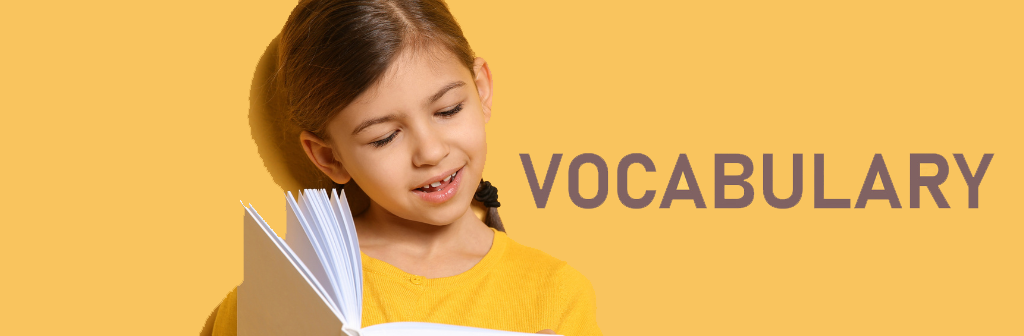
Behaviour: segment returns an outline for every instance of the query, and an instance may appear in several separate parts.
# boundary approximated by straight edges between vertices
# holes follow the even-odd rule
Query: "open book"
[[[286,192],[287,210],[287,239],[280,239],[252,206],[245,207],[244,234],[244,281],[237,291],[237,335],[280,335],[383,336],[400,335],[423,336],[445,335],[464,336],[520,336],[533,334],[421,322],[400,322],[380,324],[362,328],[362,267],[360,250],[352,216],[344,191],[339,195],[334,189],[329,196],[325,189],[307,189],[294,199],[291,192]]]

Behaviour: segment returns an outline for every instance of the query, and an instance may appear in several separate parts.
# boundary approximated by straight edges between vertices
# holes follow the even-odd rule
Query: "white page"
[[[329,221],[325,228],[331,231],[333,236],[337,238],[339,261],[338,269],[340,273],[338,278],[341,282],[342,292],[345,297],[344,307],[342,310],[347,319],[346,321],[349,325],[354,324],[358,321],[355,317],[360,315],[361,302],[356,301],[357,297],[355,290],[353,265],[351,261],[349,246],[340,227],[343,225],[334,211],[325,189],[319,189],[313,193],[321,209],[324,210],[324,217]]]
[[[343,327],[340,317],[340,313],[328,304],[327,297],[322,294],[323,288],[308,274],[308,270],[301,262],[253,210],[247,209],[244,224],[244,273],[245,279],[238,291],[237,331],[240,336],[287,335],[339,336]]]
[[[339,307],[340,299],[336,295],[330,279],[324,266],[324,258],[321,256],[323,253],[315,235],[304,228],[307,226],[302,223],[306,219],[299,217],[303,215],[299,212],[298,208],[290,191],[285,194],[286,200],[286,215],[287,233],[285,241],[311,273],[326,291],[335,307]]]
[[[346,195],[343,189],[339,198],[336,190],[332,190],[331,199],[331,207],[339,221],[339,228],[342,232],[349,260],[353,288],[355,292],[356,296],[355,302],[356,306],[356,313],[355,320],[361,323],[363,295],[362,294],[362,271],[361,256],[358,239],[358,235],[355,229],[354,222],[348,203]],[[353,320],[349,323],[355,323]]]
[[[302,214],[302,218],[305,218],[304,227],[307,231],[313,233],[318,243],[318,253],[332,286],[333,290],[331,295],[336,299],[338,310],[343,310],[344,301],[339,284],[337,265],[335,253],[332,253],[328,236],[324,234],[322,227],[316,223],[313,207],[306,196],[307,193],[300,192],[297,202],[298,212]]]
[[[320,233],[311,216],[300,193],[297,203],[291,196],[291,192],[288,192],[288,203],[295,211],[296,216],[307,235],[314,244],[314,248],[324,270],[331,288],[329,295],[340,311],[341,299],[337,286],[336,273],[332,268],[334,264],[327,249],[324,236]]]
[[[342,253],[342,245],[336,228],[338,224],[330,219],[328,212],[326,200],[322,198],[323,190],[311,189],[307,189],[304,195],[318,227],[324,234],[328,243],[328,249],[333,261],[334,278],[337,282],[335,284],[341,298],[339,308],[345,318],[351,319],[356,315],[352,308],[351,300],[354,299],[350,284],[349,275],[345,270],[345,258]]]
[[[358,302],[363,303],[363,284],[361,255],[358,234],[356,230],[353,217],[351,211],[350,205],[344,190],[342,190],[340,203],[347,228],[351,234],[351,245],[353,248],[356,273],[355,275],[358,280],[356,281],[357,291],[359,298]]]

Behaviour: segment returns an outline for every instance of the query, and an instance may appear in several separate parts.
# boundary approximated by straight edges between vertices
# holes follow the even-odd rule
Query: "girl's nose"
[[[430,165],[437,165],[449,154],[450,148],[448,144],[438,130],[428,127],[426,127],[416,132],[414,150],[412,157],[414,166],[418,167]]]

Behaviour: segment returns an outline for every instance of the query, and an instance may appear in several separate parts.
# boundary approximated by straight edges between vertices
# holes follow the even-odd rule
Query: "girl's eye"
[[[383,139],[371,142],[370,144],[376,148],[380,148],[389,143],[396,137],[399,131],[397,130],[387,137]]]
[[[444,111],[440,111],[435,114],[444,118],[450,118],[461,111],[463,108],[463,103],[459,103],[459,104],[449,109]],[[371,142],[370,144],[376,148],[382,147],[393,141],[399,132],[399,130],[396,130],[387,137],[383,139]]]
[[[463,103],[459,103],[459,104],[448,110],[437,112],[436,115],[438,115],[442,117],[449,118],[453,116],[459,112],[463,109]]]

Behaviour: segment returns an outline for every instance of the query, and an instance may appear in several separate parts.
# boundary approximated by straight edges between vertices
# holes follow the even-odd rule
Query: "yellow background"
[[[450,5],[476,52],[489,61],[495,77],[494,117],[488,126],[489,156],[485,176],[501,189],[501,214],[513,239],[568,261],[592,280],[598,296],[599,324],[607,335],[658,333],[708,335],[1024,335],[1024,229],[1021,218],[1021,113],[1024,106],[1024,12],[1019,2],[967,1],[772,1],[451,1]],[[283,231],[283,197],[264,167],[249,132],[248,98],[253,71],[268,42],[277,34],[295,2],[287,1],[62,1],[52,2],[6,1],[0,7],[3,40],[0,125],[3,241],[0,245],[0,334],[195,334],[223,296],[242,281],[241,199],[256,206],[278,230]],[[904,209],[889,209],[886,201],[869,201],[867,209],[812,209],[812,154],[826,153],[828,197],[856,199],[873,153],[883,153]],[[713,154],[742,152],[754,160],[755,203],[746,209],[713,209]],[[611,168],[609,199],[595,210],[576,209],[566,192],[569,160],[587,151],[601,155]],[[920,209],[909,208],[909,153],[941,153],[950,164],[950,176],[942,188],[953,209],[938,209],[926,192]],[[767,206],[761,194],[762,153],[775,153],[780,196],[788,194],[791,153],[805,153],[805,193],[798,207],[782,211]],[[709,209],[694,209],[692,201],[675,201],[670,209],[657,209],[678,153],[688,154]],[[649,155],[658,169],[648,174],[635,165],[630,174],[632,195],[657,190],[653,206],[635,211],[621,205],[615,195],[615,168],[620,158],[635,151]],[[546,210],[535,207],[518,154],[530,153],[542,179],[551,153],[565,153]],[[980,209],[966,209],[967,189],[951,154],[964,152],[973,170],[984,153],[996,153],[980,188]],[[581,173],[583,195],[596,192],[595,170],[589,165]]]

